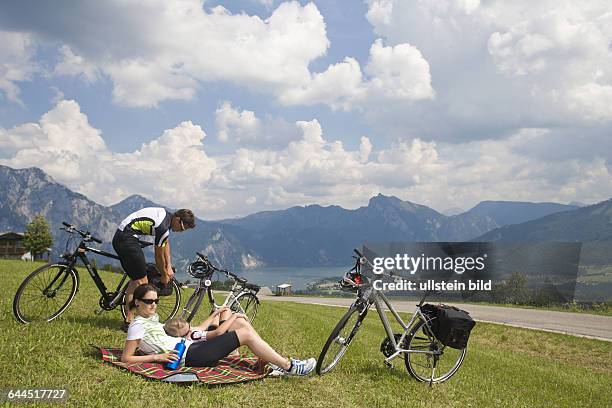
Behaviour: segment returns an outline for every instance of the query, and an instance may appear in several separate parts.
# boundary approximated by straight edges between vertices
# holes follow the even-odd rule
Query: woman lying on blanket
[[[305,360],[288,359],[280,355],[265,342],[252,327],[244,315],[233,313],[228,310],[224,310],[207,319],[202,325],[192,328],[199,331],[207,330],[218,316],[220,320],[218,327],[214,330],[207,332],[206,341],[194,341],[190,339],[186,340],[185,344],[187,348],[183,356],[185,366],[197,367],[214,366],[221,359],[242,345],[246,346],[258,357],[277,366],[277,370],[284,374],[295,375],[307,375],[313,370],[317,361],[313,358]],[[158,301],[158,294],[155,286],[145,284],[136,288],[130,307],[135,312],[136,316],[129,325],[126,342],[122,354],[121,361],[128,363],[154,362],[161,363],[178,360],[178,356],[173,349],[180,338],[169,336],[164,330],[164,326],[159,321],[159,316],[155,313]],[[136,355],[137,349],[145,355]]]

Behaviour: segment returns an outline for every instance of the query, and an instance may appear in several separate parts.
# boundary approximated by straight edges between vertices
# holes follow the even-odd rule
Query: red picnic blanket
[[[162,364],[156,363],[124,363],[120,361],[122,349],[116,348],[110,348],[96,347],[101,351],[103,361],[111,363],[118,367],[126,369],[132,372],[150,378],[170,382],[200,382],[208,385],[212,385],[236,383],[250,381],[264,378],[269,374],[272,369],[265,363],[256,357],[237,356],[233,357],[228,356],[218,362],[215,367],[180,367],[176,370],[169,370],[164,368]]]

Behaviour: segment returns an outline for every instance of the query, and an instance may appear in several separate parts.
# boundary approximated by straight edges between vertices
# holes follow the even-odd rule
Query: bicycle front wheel
[[[159,316],[159,321],[163,323],[167,320],[173,318],[177,313],[181,303],[181,294],[180,289],[176,281],[172,279],[169,284],[172,288],[171,292],[167,295],[159,296],[159,302],[157,306],[156,312]],[[123,318],[125,321],[126,317],[124,308],[120,307]],[[125,295],[124,293],[121,306],[125,304]]]
[[[327,340],[317,361],[316,370],[317,374],[321,375],[326,373],[336,366],[344,354],[358,330],[362,322],[366,315],[367,311],[366,309],[362,315],[357,307],[353,305],[342,318],[336,326]]]
[[[250,323],[252,323],[257,313],[259,302],[257,297],[251,293],[244,293],[236,298],[236,299],[232,304],[230,308],[233,312],[242,313],[246,315]]]
[[[464,360],[467,349],[454,349],[443,345],[432,335],[429,328],[421,319],[411,331],[406,338],[406,349],[410,350],[430,352],[432,353],[414,353],[406,352],[404,356],[407,370],[418,381],[434,383],[440,383],[447,380],[456,373]]]
[[[62,264],[46,264],[29,274],[19,287],[13,301],[13,311],[17,320],[22,323],[29,323],[37,321],[52,321],[65,311],[74,298],[78,285],[77,273],[69,266]]]

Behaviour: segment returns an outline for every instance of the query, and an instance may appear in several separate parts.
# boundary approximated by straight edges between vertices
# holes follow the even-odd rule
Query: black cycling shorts
[[[113,238],[112,245],[119,257],[122,268],[132,280],[141,279],[147,276],[147,268],[144,254],[137,237],[135,237],[133,233],[129,233],[117,230]]]
[[[235,331],[230,331],[206,341],[200,341],[192,343],[187,350],[185,358],[185,366],[192,367],[211,367],[216,365],[218,361],[229,354],[240,346],[239,340]]]

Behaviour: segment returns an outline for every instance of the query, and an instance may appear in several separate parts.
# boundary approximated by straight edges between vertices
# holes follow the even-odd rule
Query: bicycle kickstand
[[[435,376],[435,363],[434,366],[432,368],[432,373],[430,378],[429,385],[431,387],[433,387],[433,380]]]

